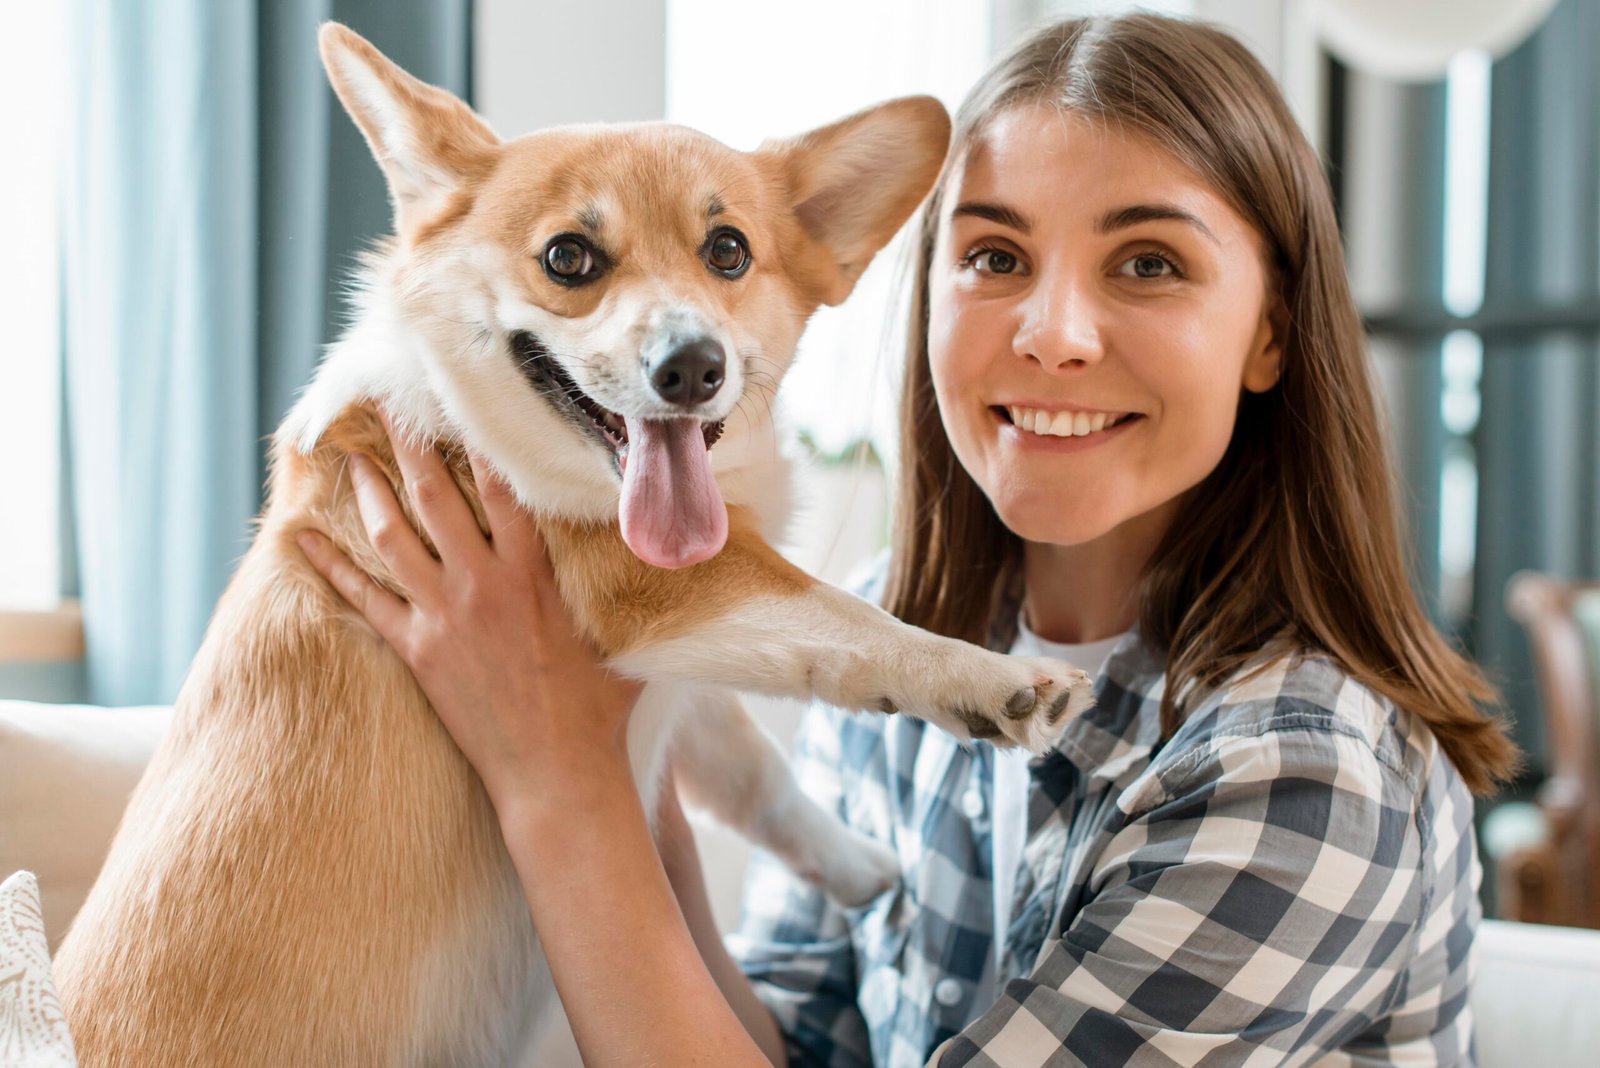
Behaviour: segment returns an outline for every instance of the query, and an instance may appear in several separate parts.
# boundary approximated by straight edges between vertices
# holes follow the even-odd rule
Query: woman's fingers
[[[397,648],[407,629],[411,610],[406,602],[383,588],[357,566],[324,535],[317,531],[303,530],[296,534],[296,540],[311,564],[350,605],[363,615],[386,641]]]
[[[520,504],[513,489],[491,469],[487,461],[469,450],[468,457],[490,527],[496,553],[508,565],[529,576],[548,621],[551,613],[566,621],[570,630],[570,616],[561,598],[544,540],[534,515]]]
[[[484,549],[484,538],[474,514],[436,449],[414,443],[403,434],[396,434],[384,415],[383,420],[410,499],[422,525],[438,549],[440,559],[448,563],[470,558]]]
[[[490,528],[491,539],[498,554],[508,561],[521,564],[543,553],[542,541],[533,515],[522,507],[510,485],[493,470],[485,459],[469,449],[469,462]]]
[[[382,475],[374,461],[359,453],[351,453],[349,466],[359,512],[370,541],[377,554],[392,571],[403,587],[413,592],[429,587],[440,565],[429,553],[424,544],[408,522],[388,480]]]

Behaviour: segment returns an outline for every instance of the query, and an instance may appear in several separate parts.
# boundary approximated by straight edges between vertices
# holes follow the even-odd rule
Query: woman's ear
[[[1280,293],[1273,292],[1265,302],[1260,322],[1243,370],[1242,386],[1247,392],[1264,393],[1275,387],[1282,375],[1282,360],[1289,324],[1289,313]]]

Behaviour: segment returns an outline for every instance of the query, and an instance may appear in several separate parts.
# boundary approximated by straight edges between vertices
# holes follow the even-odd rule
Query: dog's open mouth
[[[519,367],[536,389],[560,410],[575,417],[574,421],[595,433],[598,438],[612,450],[619,474],[625,471],[629,442],[626,418],[600,405],[584,392],[537,338],[527,332],[517,332],[512,337],[512,344]],[[709,450],[723,435],[725,421],[701,423],[705,447]]]
[[[619,510],[622,537],[634,554],[649,564],[674,568],[699,563],[715,555],[726,541],[728,526],[727,510],[710,468],[709,450],[722,435],[725,423],[680,419],[650,419],[611,412],[585,393],[537,338],[523,331],[512,336],[513,355],[527,380],[559,412],[607,445],[622,481]]]

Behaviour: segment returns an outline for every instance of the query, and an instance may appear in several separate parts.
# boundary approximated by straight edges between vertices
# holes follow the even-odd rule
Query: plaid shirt
[[[1054,751],[1032,761],[1027,837],[996,972],[990,803],[994,751],[984,743],[961,745],[945,732],[910,717],[858,716],[820,705],[807,712],[796,741],[795,766],[806,792],[854,826],[896,848],[905,874],[899,886],[860,909],[842,910],[767,857],[757,856],[746,884],[743,925],[728,945],[784,1031],[791,1065],[992,1066],[1471,1064],[1472,1023],[1467,1001],[1479,879],[1469,794],[1423,724],[1362,687],[1323,657],[1283,654],[1255,678],[1222,687],[1199,701],[1172,739],[1158,741],[1164,666],[1134,633],[1120,642],[1097,680],[1098,705],[1066,728]]]

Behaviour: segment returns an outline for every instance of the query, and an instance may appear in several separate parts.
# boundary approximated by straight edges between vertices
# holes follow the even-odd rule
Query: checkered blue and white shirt
[[[807,713],[796,740],[795,769],[809,795],[900,853],[902,884],[860,909],[842,910],[767,857],[757,857],[746,885],[744,920],[729,946],[785,1033],[791,1065],[900,1067],[925,1064],[1027,1068],[1070,1066],[1472,1064],[1471,951],[1480,912],[1471,798],[1427,728],[1317,656],[1284,655],[1254,679],[1221,687],[1198,704],[1172,739],[1158,742],[1164,666],[1132,632],[1117,646],[1097,680],[1097,705],[1067,727],[1055,750],[1032,761],[1027,832],[1007,929],[995,953],[990,799],[994,751],[985,742],[963,746],[937,728],[904,716],[854,715],[819,705]]]

